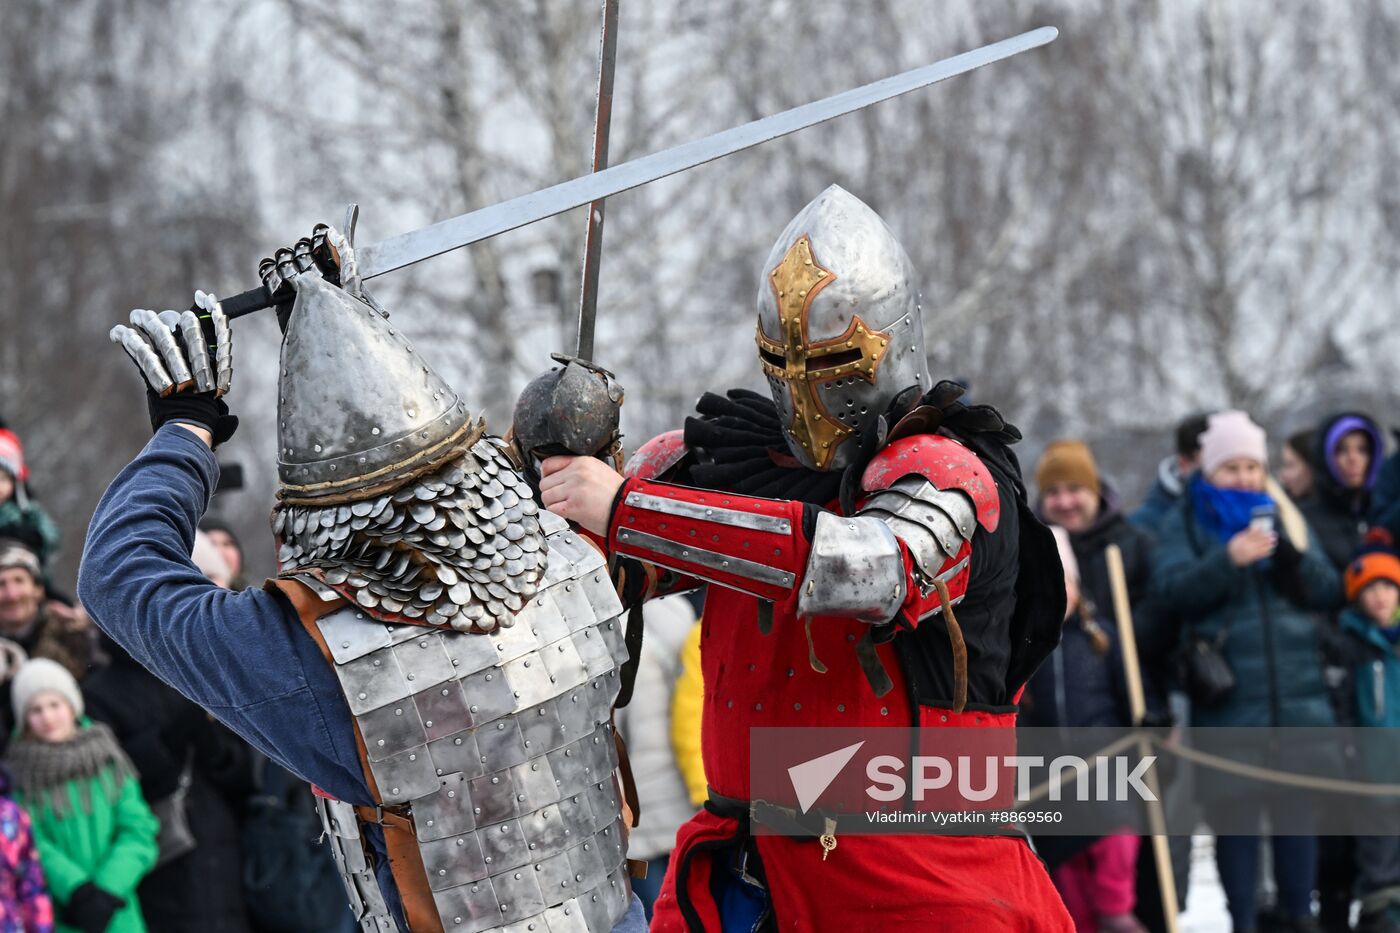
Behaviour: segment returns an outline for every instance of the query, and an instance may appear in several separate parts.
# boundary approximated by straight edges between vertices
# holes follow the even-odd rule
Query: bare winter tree
[[[1040,440],[1060,431],[1088,434],[1122,470],[1147,474],[1152,452],[1114,439],[1163,429],[1186,411],[1235,403],[1294,426],[1306,400],[1343,393],[1377,407],[1394,404],[1396,392],[1371,376],[1400,350],[1387,315],[1396,282],[1400,79],[1389,61],[1400,15],[1379,0],[1346,5],[1189,0],[1126,5],[1102,0],[878,1],[866,4],[660,0],[623,9],[612,149],[615,163],[1049,22],[1062,30],[1052,46],[611,200],[604,256],[597,355],[629,388],[623,423],[631,445],[682,422],[701,390],[760,384],[752,336],[762,259],[789,216],[833,181],[881,211],[921,271],[929,357],[936,375],[965,379]],[[599,25],[597,5],[567,0],[408,0],[393,7],[355,0],[328,11],[284,0],[228,14],[216,3],[74,3],[58,13],[36,0],[0,5],[0,101],[7,131],[0,141],[0,203],[7,211],[0,262],[8,292],[0,357],[0,413],[27,435],[38,483],[69,531],[69,557],[100,484],[145,436],[138,405],[106,402],[132,385],[104,333],[128,307],[184,303],[192,287],[249,288],[257,258],[361,201],[363,239],[377,238],[571,177],[587,170]],[[503,432],[518,388],[572,342],[583,218],[571,214],[377,280],[371,286],[452,382]],[[216,504],[249,538],[256,572],[272,569],[261,543],[273,484],[276,326],[262,319],[239,322],[235,405],[245,425],[223,456],[249,468],[250,492]]]
[[[1139,313],[1157,335],[1142,355],[1164,397],[1186,399],[1195,407],[1231,402],[1267,415],[1292,402],[1327,360],[1378,268],[1377,213],[1372,199],[1375,131],[1361,105],[1368,91],[1357,56],[1358,24],[1346,8],[1319,9],[1299,3],[1265,15],[1245,4],[1162,5],[1153,16],[1127,18],[1117,9],[1105,22],[1105,44],[1116,50],[1103,100],[1121,119],[1112,129],[1122,160],[1121,181],[1143,204],[1137,221],[1121,228],[1134,254],[1126,263]]]
[[[72,581],[87,517],[107,478],[150,436],[131,368],[107,342],[107,330],[132,307],[189,303],[192,269],[219,269],[221,248],[238,243],[242,219],[221,211],[222,193],[238,185],[237,162],[213,180],[198,162],[185,162],[192,123],[214,136],[237,101],[210,71],[180,80],[179,3],[79,2],[57,6],[37,0],[14,0],[0,7],[0,189],[0,276],[7,298],[0,306],[0,412],[26,443],[35,490],[62,524],[66,539],[57,578]],[[112,397],[129,397],[127,405],[108,402]]]

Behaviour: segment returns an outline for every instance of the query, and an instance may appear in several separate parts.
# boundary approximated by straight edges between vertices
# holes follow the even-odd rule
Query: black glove
[[[166,423],[183,421],[200,425],[209,430],[213,437],[212,444],[216,447],[231,438],[238,426],[239,418],[230,414],[227,404],[212,392],[178,392],[163,398],[148,387],[147,394],[148,410],[153,431],[157,430]]]
[[[105,933],[109,926],[115,913],[127,904],[124,899],[102,889],[90,881],[75,889],[66,904],[59,912],[61,921],[86,933]]]

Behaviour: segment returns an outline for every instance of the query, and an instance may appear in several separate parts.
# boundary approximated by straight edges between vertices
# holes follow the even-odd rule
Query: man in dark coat
[[[1171,633],[1160,623],[1150,601],[1152,535],[1124,515],[1116,490],[1101,474],[1089,446],[1078,440],[1058,440],[1047,446],[1036,469],[1040,516],[1048,523],[1063,528],[1078,567],[1080,596],[1078,609],[1066,623],[1066,633],[1055,655],[1038,673],[1030,688],[1034,699],[1063,698],[1062,710],[1038,710],[1030,722],[1074,726],[1130,725],[1131,718],[1106,553],[1115,544],[1121,553],[1151,720],[1164,722],[1166,714],[1165,686]],[[1155,888],[1156,874],[1150,847],[1141,848],[1138,867],[1136,912],[1149,929],[1161,929],[1160,895]],[[1087,839],[1038,839],[1038,845],[1050,863],[1069,858]],[[1162,486],[1163,509],[1170,509],[1176,500]],[[1183,433],[1193,444],[1200,431]]]
[[[59,662],[81,683],[96,664],[99,655],[95,650],[95,629],[85,611],[47,597],[39,553],[20,541],[0,537],[0,637],[16,643],[29,658],[45,658]],[[10,686],[8,681],[0,685],[0,750],[8,741],[15,727],[9,699]]]
[[[1110,545],[1116,545],[1121,551],[1140,654],[1143,658],[1161,658],[1164,634],[1154,622],[1154,613],[1149,603],[1153,536],[1126,518],[1114,487],[1102,477],[1092,453],[1086,444],[1077,440],[1058,440],[1047,446],[1036,469],[1040,517],[1049,524],[1065,528],[1079,566],[1082,595],[1116,655],[1118,638],[1106,552]],[[1161,686],[1164,671],[1143,671],[1148,685]],[[1160,708],[1164,703],[1149,694],[1149,703]],[[1127,709],[1122,707],[1120,723],[1127,723]]]
[[[1198,413],[1183,419],[1177,426],[1175,432],[1175,453],[1161,461],[1155,478],[1141,506],[1129,516],[1130,521],[1155,533],[1165,519],[1179,503],[1185,487],[1186,480],[1198,469],[1200,453],[1200,436],[1206,428],[1208,414]]]

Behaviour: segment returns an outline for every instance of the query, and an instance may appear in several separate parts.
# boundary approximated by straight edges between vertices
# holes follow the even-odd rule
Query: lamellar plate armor
[[[377,622],[358,606],[341,608],[317,621],[363,741],[383,807],[407,807],[443,928],[449,930],[610,930],[626,909],[628,896],[620,808],[612,776],[618,760],[608,717],[618,686],[617,671],[628,655],[618,617],[622,611],[599,552],[550,513],[541,514],[549,555],[543,587],[509,626],[487,636]],[[318,797],[348,891],[366,930],[392,930],[361,840],[353,806]]]
[[[339,287],[323,278],[313,263],[283,259],[277,271],[298,290],[283,344],[279,414],[281,491],[273,520],[282,564],[278,582],[333,666],[358,731],[374,809],[318,796],[321,814],[354,909],[366,932],[396,929],[375,875],[375,856],[363,833],[367,822],[383,825],[390,865],[411,930],[600,932],[613,929],[629,904],[621,807],[614,779],[618,758],[610,717],[627,651],[619,619],[622,609],[599,550],[555,516],[540,509],[497,438],[491,438],[378,308],[362,299],[356,282]],[[348,244],[338,238],[342,273],[354,263]]]

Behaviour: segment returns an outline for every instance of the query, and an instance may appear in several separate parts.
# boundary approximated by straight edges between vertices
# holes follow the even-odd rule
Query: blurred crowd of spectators
[[[0,426],[0,762],[0,933],[141,933],[349,933],[355,929],[332,859],[323,846],[308,787],[257,753],[202,710],[149,673],[95,627],[52,573],[59,532],[34,493],[20,437]],[[228,526],[211,518],[198,534],[192,560],[220,587],[242,588],[242,547]]]
[[[1069,605],[1061,645],[1028,686],[1020,722],[1036,726],[1124,726],[1132,722],[1106,555],[1111,546],[1121,552],[1142,679],[1147,688],[1147,723],[1242,727],[1400,726],[1400,563],[1393,546],[1400,529],[1400,454],[1386,455],[1386,437],[1375,419],[1358,411],[1338,414],[1272,448],[1265,430],[1244,411],[1229,410],[1189,417],[1176,428],[1175,453],[1162,462],[1143,502],[1129,513],[1085,442],[1066,438],[1048,444],[1034,472],[1039,511],[1060,537]],[[1337,931],[1354,929],[1372,933],[1400,933],[1400,848],[1395,837],[1284,836],[1221,836],[1214,841],[1217,866],[1235,931]],[[1080,931],[1164,930],[1151,850],[1127,833],[1100,838],[1040,840],[1042,851]],[[1269,805],[1263,796],[1221,784],[1205,800],[1205,825],[1225,814],[1267,830]],[[1184,902],[1188,839],[1172,839],[1178,891]],[[1263,864],[1271,874],[1272,904],[1258,903]]]

